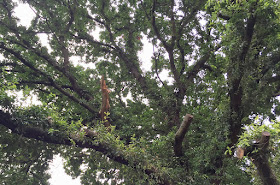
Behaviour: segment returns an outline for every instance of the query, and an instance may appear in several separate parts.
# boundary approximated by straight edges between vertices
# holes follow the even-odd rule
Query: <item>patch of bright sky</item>
[[[55,156],[53,161],[50,165],[50,168],[49,173],[50,173],[52,177],[49,181],[50,184],[53,185],[65,185],[63,184],[72,185],[80,185],[80,178],[74,179],[66,174],[65,173],[63,167],[63,159],[59,156]]]

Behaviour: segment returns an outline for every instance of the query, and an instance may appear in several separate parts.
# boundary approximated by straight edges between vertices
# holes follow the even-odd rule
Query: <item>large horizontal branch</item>
[[[12,115],[4,112],[0,109],[0,124],[11,130],[12,133],[20,135],[24,137],[53,144],[65,145],[69,146],[73,146],[73,141],[75,142],[75,146],[81,148],[89,148],[102,153],[108,157],[116,162],[141,170],[145,173],[151,178],[156,180],[160,182],[159,184],[169,185],[174,184],[168,180],[168,175],[148,162],[136,159],[133,161],[129,157],[129,153],[125,151],[118,149],[109,143],[99,142],[94,142],[96,136],[97,138],[99,134],[90,129],[85,129],[85,132],[90,139],[84,139],[72,137],[62,133],[53,133],[51,134],[39,127],[24,125],[15,121],[17,119],[13,119]],[[143,165],[141,169],[139,169],[139,164]]]

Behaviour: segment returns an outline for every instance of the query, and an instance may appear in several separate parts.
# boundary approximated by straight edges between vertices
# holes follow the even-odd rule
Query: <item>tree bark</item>
[[[279,185],[279,182],[272,169],[270,166],[268,158],[269,151],[268,153],[267,149],[269,145],[270,133],[266,131],[262,132],[261,137],[259,141],[257,141],[250,146],[244,149],[242,148],[238,148],[237,151],[237,157],[241,160],[244,155],[250,157],[252,161],[256,167],[259,175],[264,185]],[[257,148],[258,152],[252,152],[256,150]]]
[[[259,151],[256,155],[252,155],[252,161],[255,165],[257,168],[258,173],[264,185],[279,185],[277,178],[273,172],[273,171],[270,166],[268,159],[268,154],[267,149],[269,145],[270,133],[266,131],[262,132],[261,138],[259,142],[257,144]]]
[[[193,116],[189,114],[186,114],[177,132],[176,133],[175,137],[174,150],[175,156],[177,156],[178,157],[183,155],[182,148],[182,143],[186,133],[187,132],[190,125],[193,119]]]

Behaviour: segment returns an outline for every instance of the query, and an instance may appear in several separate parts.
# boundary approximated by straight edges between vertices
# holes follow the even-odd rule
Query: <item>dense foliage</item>
[[[72,0],[24,0],[17,2],[10,0],[0,0],[0,7],[0,85],[0,184],[48,184],[48,165],[57,154],[66,159],[65,168],[67,173],[74,177],[80,176],[82,184],[183,184],[279,184],[280,169],[279,146],[280,123],[276,121],[279,110],[280,80],[280,11],[278,1],[268,0],[196,0]],[[104,112],[111,126],[105,127],[99,113],[103,97],[100,88],[100,80],[103,75],[110,93],[110,112]],[[23,17],[16,17],[15,8],[21,3],[28,4],[35,15],[29,25],[20,24]],[[270,135],[269,146],[260,139],[263,131]],[[235,152],[238,147],[244,149],[244,157],[237,158]],[[30,97],[39,99],[35,105],[27,101]],[[19,104],[20,97],[27,103]],[[180,153],[174,150],[178,145]],[[185,130],[179,133],[179,127]],[[180,127],[180,123],[188,125]]]

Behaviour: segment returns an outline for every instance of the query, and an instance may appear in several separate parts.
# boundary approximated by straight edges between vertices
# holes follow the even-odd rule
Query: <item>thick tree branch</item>
[[[91,137],[88,139],[84,139],[72,137],[65,134],[59,132],[51,134],[41,128],[25,125],[27,124],[23,125],[17,122],[9,113],[5,113],[0,109],[0,124],[10,129],[12,133],[20,135],[27,138],[34,139],[48,143],[64,145],[73,146],[73,140],[75,143],[76,147],[83,148],[90,148],[102,153],[107,156],[111,159],[119,163],[135,168],[139,169],[139,165],[143,165],[142,170],[151,178],[156,180],[161,183],[158,183],[164,185],[169,185],[174,184],[168,179],[168,175],[148,162],[136,159],[132,161],[129,157],[129,154],[113,146],[109,143],[101,142],[92,142],[98,137],[98,133],[90,129],[85,129],[86,136]]]
[[[261,133],[261,137],[259,141],[257,141],[250,146],[245,148],[246,149],[240,148],[237,149],[237,157],[241,160],[243,156],[247,156],[250,157],[257,168],[258,173],[264,185],[279,185],[279,182],[273,171],[270,166],[268,158],[269,152],[267,152],[267,149],[269,145],[270,136],[270,132],[265,131]],[[257,152],[253,152],[256,151],[257,149]]]
[[[193,116],[189,114],[186,114],[178,130],[175,135],[174,151],[175,155],[175,156],[179,157],[183,155],[182,147],[182,143],[186,133],[188,130],[191,123],[193,119]]]
[[[252,12],[247,22],[245,34],[243,40],[244,38],[244,43],[242,48],[242,52],[240,56],[240,61],[244,62],[247,54],[250,47],[254,31],[254,27],[256,22],[256,17]]]
[[[243,39],[243,43],[241,48],[241,52],[237,59],[234,59],[235,64],[229,69],[228,74],[230,90],[229,89],[230,103],[230,107],[231,115],[229,120],[230,130],[230,139],[231,141],[230,146],[234,146],[238,140],[238,137],[241,131],[242,125],[242,119],[244,118],[245,114],[244,109],[242,103],[243,92],[243,88],[241,84],[242,79],[244,75],[246,61],[246,57],[248,53],[250,47],[254,32],[254,27],[256,22],[256,18],[253,12],[253,7],[251,7],[251,12],[250,16],[247,21],[246,27],[245,28],[245,32],[242,39]],[[233,71],[237,71],[238,74],[233,74]]]

